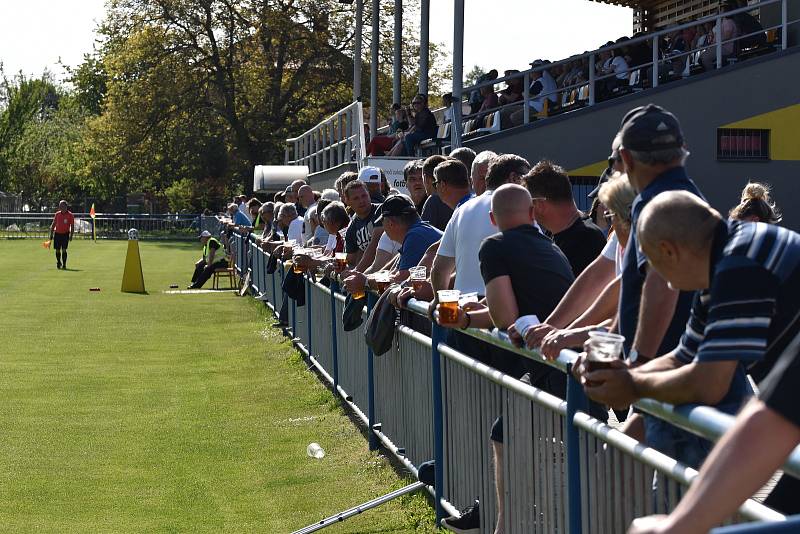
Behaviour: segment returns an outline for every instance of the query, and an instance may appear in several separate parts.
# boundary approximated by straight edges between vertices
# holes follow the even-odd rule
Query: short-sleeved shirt
[[[569,261],[574,275],[579,276],[588,265],[592,263],[603,250],[607,242],[602,230],[587,218],[578,217],[571,226],[553,236],[553,241],[562,251]]]
[[[371,240],[373,229],[383,225],[375,222],[380,214],[378,204],[373,204],[370,213],[363,219],[355,215],[351,218],[351,222],[347,229],[345,237],[345,252],[350,254],[366,250]]]
[[[649,201],[662,192],[678,190],[688,192],[704,198],[695,184],[687,175],[684,167],[677,167],[668,170],[660,175],[639,193],[632,205],[632,219],[630,235],[624,254],[620,292],[619,315],[619,333],[625,337],[624,348],[626,356],[630,350],[637,328],[642,290],[646,274],[647,257],[640,249],[635,229],[638,222],[638,218]],[[678,344],[689,316],[694,292],[681,291],[673,317],[656,355],[644,355],[650,357],[663,355],[673,350]]]
[[[543,320],[553,311],[573,282],[574,278],[569,262],[561,250],[535,227],[531,225],[523,225],[485,238],[480,247],[479,255],[480,271],[485,284],[500,276],[509,276],[516,299],[520,316],[534,314]]]
[[[298,246],[304,245],[303,240],[303,218],[299,216],[291,222],[288,228],[287,235],[287,240],[295,240]]]
[[[311,218],[315,216],[317,210],[316,208],[318,203],[314,203],[308,208],[303,216],[304,224],[303,234],[304,244],[315,237],[315,230],[311,221]]]
[[[235,225],[240,226],[246,226],[248,227],[253,226],[252,222],[248,216],[242,211],[238,210],[234,216],[233,221]]]
[[[440,230],[444,231],[453,213],[453,209],[448,206],[436,193],[428,197],[424,204],[421,214],[422,220],[429,223]]]
[[[507,275],[510,280],[520,316],[533,314],[543,319],[553,311],[574,280],[569,263],[564,255],[553,242],[532,225],[523,225],[500,233],[496,233],[483,240],[479,252],[479,265],[482,278],[487,285],[496,278]],[[531,372],[532,384],[555,395],[562,395],[563,373],[543,364],[536,363],[524,357],[504,351],[504,356],[496,360],[495,365],[508,374],[519,377],[526,372]]]
[[[434,243],[440,240],[442,235],[441,231],[427,223],[420,220],[408,228],[400,253],[400,260],[398,266],[398,270],[406,270],[417,265],[420,261],[429,247]]]
[[[497,229],[491,222],[490,215],[493,190],[487,190],[485,193],[466,202],[455,211],[443,234],[437,255],[455,259],[455,279],[454,288],[464,293],[476,292],[480,295],[485,295],[485,286],[478,261],[479,250],[484,239],[497,233]]]
[[[715,235],[710,262],[710,288],[696,294],[690,317],[675,355],[682,362],[739,361],[729,392],[719,407],[733,414],[751,392],[746,376],[748,368],[756,381],[760,381],[785,354],[796,355],[798,351],[800,320],[800,302],[796,299],[800,291],[800,234],[769,224],[732,221],[720,224]]]
[[[622,269],[622,257],[624,249],[620,246],[617,233],[613,232],[609,238],[601,254],[608,260],[615,262],[615,276],[620,276]]]
[[[69,211],[64,212],[60,211],[55,213],[54,220],[55,226],[54,231],[55,233],[64,234],[69,233],[74,222],[74,218],[73,214]]]

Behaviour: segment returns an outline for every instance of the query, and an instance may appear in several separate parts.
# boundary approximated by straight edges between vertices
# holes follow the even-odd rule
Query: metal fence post
[[[596,58],[595,54],[591,54],[589,58],[589,106],[593,106],[596,102],[596,92],[595,87],[596,79],[595,68]]]
[[[716,22],[716,64],[717,62],[716,68],[721,70],[722,66],[722,43],[723,39],[722,34],[722,17],[718,16]]]
[[[781,44],[782,50],[786,50],[788,45],[788,17],[787,0],[782,0],[781,5]]]
[[[336,301],[336,294],[339,289],[338,283],[332,280],[330,287],[331,322],[332,342],[332,362],[333,391],[338,392],[338,351],[337,328]]]
[[[653,63],[652,68],[652,87],[654,88],[658,86],[659,80],[659,46],[658,48],[659,41],[659,37],[653,37],[653,50],[652,59]]]
[[[530,80],[530,72],[525,72],[523,82],[524,83],[523,102],[524,107],[523,114],[523,123],[527,125],[530,121]]]
[[[433,416],[435,476],[434,498],[435,502],[436,523],[438,526],[445,515],[441,502],[444,488],[444,475],[443,410],[441,360],[438,345],[445,342],[446,336],[446,330],[433,321],[432,325],[431,346],[432,396]]]
[[[310,277],[304,277],[306,289],[306,297],[307,325],[307,337],[306,346],[309,356],[313,355],[312,346],[312,289],[313,285]]]
[[[568,476],[568,515],[569,533],[582,533],[581,484],[580,455],[584,452],[580,450],[578,429],[574,422],[574,416],[577,411],[588,412],[588,400],[581,386],[571,373],[572,369],[571,363],[567,368],[567,405],[566,428]]]
[[[372,349],[368,348],[367,358],[368,388],[368,415],[369,437],[369,448],[371,451],[378,450],[379,446],[379,442],[374,430],[375,420],[374,369],[374,355]],[[367,293],[367,314],[368,316],[376,302],[376,298],[373,293]]]

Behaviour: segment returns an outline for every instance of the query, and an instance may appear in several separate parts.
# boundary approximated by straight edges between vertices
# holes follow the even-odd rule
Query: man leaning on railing
[[[770,373],[762,383],[762,402],[751,402],[727,437],[720,441],[685,500],[668,521],[649,528],[650,521],[639,522],[634,532],[704,532],[735,511],[736,507],[766,482],[800,440],[796,391],[798,375],[798,331],[800,327],[800,304],[797,300],[800,283],[800,234],[769,224],[735,221],[725,222],[718,213],[697,197],[685,192],[661,193],[643,210],[637,229],[650,265],[675,288],[698,291],[689,322],[677,350],[633,370],[618,362],[611,369],[588,372],[581,363],[576,367],[589,397],[614,405],[626,405],[643,396],[674,404],[703,403],[732,414],[752,392],[747,377],[748,368],[757,380]],[[796,493],[787,499],[771,497],[764,503],[786,513],[799,513]],[[776,489],[797,484],[785,475]]]

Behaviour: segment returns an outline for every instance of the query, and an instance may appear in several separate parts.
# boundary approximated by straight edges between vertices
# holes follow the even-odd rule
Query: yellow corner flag
[[[93,203],[90,209],[90,210],[89,214],[92,219],[92,229],[93,239],[96,243],[96,219],[95,204]]]
[[[139,253],[138,240],[129,238],[121,289],[122,292],[137,293],[146,293],[143,277],[140,254]]]

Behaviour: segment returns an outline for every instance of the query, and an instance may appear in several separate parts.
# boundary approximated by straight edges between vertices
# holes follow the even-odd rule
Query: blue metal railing
[[[643,445],[587,415],[588,400],[579,384],[568,374],[567,398],[565,402],[512,378],[453,349],[445,343],[447,330],[433,323],[431,338],[402,326],[401,333],[416,343],[430,348],[431,397],[433,452],[435,463],[435,486],[429,489],[435,500],[437,522],[447,514],[455,514],[455,507],[448,501],[446,477],[451,476],[452,460],[446,456],[446,433],[451,431],[450,413],[446,411],[446,395],[458,395],[456,390],[444,392],[445,374],[443,363],[455,364],[471,373],[497,385],[510,395],[517,395],[563,417],[567,489],[564,503],[556,506],[560,511],[566,506],[566,529],[570,532],[587,532],[597,528],[583,504],[606,498],[595,480],[586,480],[583,470],[602,449],[590,445],[588,439],[600,439],[600,443],[645,465],[645,475],[653,470],[662,477],[668,476],[685,486],[696,476],[696,472]],[[297,347],[306,354],[317,369],[369,430],[370,450],[383,445],[415,475],[417,462],[428,458],[409,458],[405,449],[392,441],[400,436],[388,436],[376,416],[376,402],[391,402],[387,399],[376,399],[376,372],[374,355],[363,343],[357,348],[350,344],[348,353],[341,354],[337,330],[341,323],[337,315],[337,301],[344,301],[335,283],[328,289],[307,279],[306,318],[308,339],[299,339],[297,327],[298,306],[291,300],[292,336]],[[641,410],[714,441],[731,426],[733,418],[709,407],[697,406],[673,406],[645,399],[636,404]],[[800,518],[794,517],[787,521],[785,517],[753,501],[747,501],[740,509],[738,519],[763,521],[715,529],[716,534],[755,532],[789,532],[798,529]],[[469,334],[484,341],[530,357],[536,353],[513,348],[504,332],[472,330]],[[237,270],[246,273],[248,266],[258,271],[266,267],[266,253],[252,246],[252,257],[237,252]],[[274,289],[285,276],[282,263],[274,274],[254,273],[252,278],[260,286],[272,287],[273,309],[277,309],[278,297]],[[330,323],[332,343],[311,343],[313,325],[320,321]],[[346,369],[348,383],[340,384],[340,367],[357,356],[352,350],[363,351],[367,365]],[[549,363],[567,373],[577,354],[564,350],[557,360]],[[783,470],[795,476],[800,475],[800,451],[794,451]],[[534,434],[532,440],[545,440],[551,453],[559,448],[558,437]],[[247,251],[247,238],[234,234],[233,245],[237,251]],[[414,312],[425,316],[425,304],[411,300],[408,307]],[[671,487],[669,508],[674,505],[680,492]],[[367,390],[353,397],[359,379]],[[561,514],[556,510],[540,510],[536,514]],[[369,295],[368,310],[374,305],[374,295]],[[588,491],[594,491],[593,501],[586,501]],[[666,511],[663,503],[657,503],[656,511]],[[323,359],[330,364],[331,370],[320,364]],[[321,350],[331,353],[320,360]],[[627,491],[625,487],[616,487],[619,492]],[[632,469],[628,464],[622,464],[623,469]],[[618,512],[615,521],[623,521]],[[534,466],[539,470],[545,470],[543,466]],[[318,293],[322,299],[313,298]]]

